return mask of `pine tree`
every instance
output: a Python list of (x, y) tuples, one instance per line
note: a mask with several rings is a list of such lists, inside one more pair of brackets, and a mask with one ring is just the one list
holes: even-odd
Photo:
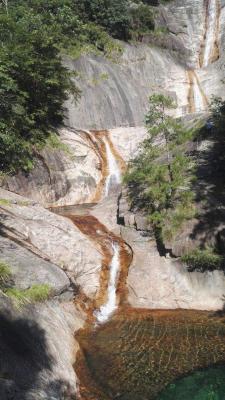
[(169, 110), (175, 107), (172, 98), (158, 94), (154, 94), (149, 99), (149, 108), (146, 118), (146, 124), (148, 131), (148, 136), (141, 146), (139, 154), (130, 164), (128, 171), (125, 177), (125, 182), (127, 183), (133, 208), (143, 209), (147, 213), (156, 233), (158, 240), (171, 239), (173, 235), (181, 226), (184, 221), (193, 216), (193, 194), (190, 188), (193, 175), (193, 162), (189, 156), (184, 152), (184, 143), (188, 136), (180, 121), (169, 115)]

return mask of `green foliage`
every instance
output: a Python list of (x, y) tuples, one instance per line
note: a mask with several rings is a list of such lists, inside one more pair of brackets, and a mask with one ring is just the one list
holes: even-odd
[(51, 293), (52, 289), (51, 288), (48, 284), (44, 284), (42, 285), (34, 285), (30, 288), (25, 291), (26, 295), (30, 302), (42, 302), (46, 301), (49, 297)]
[(12, 301), (15, 306), (15, 307), (19, 308), (29, 303), (43, 302), (49, 299), (51, 293), (51, 289), (49, 285), (45, 284), (41, 285), (34, 285), (30, 288), (25, 290), (21, 290), (16, 288), (10, 288), (5, 291), (5, 293)]
[(46, 146), (51, 147), (49, 148), (61, 150), (63, 151), (70, 156), (74, 155), (73, 154), (71, 148), (66, 144), (61, 141), (59, 135), (58, 135), (55, 133), (50, 133), (46, 141)]
[(154, 18), (155, 14), (153, 10), (153, 8), (149, 7), (149, 5), (144, 4), (140, 4), (135, 6), (130, 9), (131, 22), (130, 23), (131, 27), (130, 28), (130, 33), (132, 38), (138, 39), (140, 35), (144, 35), (144, 34), (149, 32), (150, 31), (154, 31), (155, 27)]
[(148, 129), (148, 136), (141, 146), (139, 154), (130, 164), (124, 179), (128, 186), (132, 207), (143, 209), (149, 216), (150, 220), (157, 231), (158, 239), (165, 240), (171, 239), (174, 235), (181, 227), (185, 220), (193, 217), (194, 213), (193, 198), (193, 194), (190, 188), (193, 177), (193, 161), (184, 153), (182, 145), (189, 137), (179, 120), (177, 120), (168, 115), (168, 109), (174, 108), (174, 104), (171, 98), (158, 94), (153, 94), (149, 100), (149, 110), (146, 116), (146, 125)]
[(0, 260), (0, 289), (4, 288), (11, 276), (11, 273), (9, 265), (3, 261)]
[(63, 120), (63, 103), (67, 99), (69, 90), (77, 98), (79, 92), (71, 80), (70, 72), (62, 65), (59, 50), (56, 44), (57, 32), (52, 25), (44, 22), (44, 17), (35, 13), (23, 0), (16, 3), (11, 1), (8, 16), (3, 9), (0, 9), (0, 34), (2, 42), (0, 48), (0, 57), (1, 61), (0, 72), (0, 151), (0, 165), (2, 170), (6, 172), (15, 172), (21, 168), (28, 171), (32, 168), (32, 160), (33, 146), (40, 142), (44, 142), (52, 127), (58, 126)]
[(11, 201), (7, 199), (0, 198), (0, 206), (7, 206), (11, 205)]
[(80, 16), (85, 17), (86, 22), (91, 21), (105, 28), (109, 34), (116, 38), (125, 40), (129, 38), (129, 29), (130, 23), (128, 1), (124, 0), (80, 0), (75, 2), (80, 12)]
[(151, 5), (138, 1), (131, 3), (127, 0), (9, 0), (7, 8), (4, 1), (0, 2), (0, 56), (1, 62), (0, 71), (0, 169), (5, 173), (15, 173), (21, 169), (28, 172), (33, 168), (33, 157), (36, 147), (44, 143), (53, 129), (62, 124), (64, 111), (63, 105), (70, 91), (76, 100), (80, 93), (75, 85), (70, 73), (63, 65), (60, 54), (68, 54), (75, 58), (86, 52), (102, 53), (107, 57), (117, 62), (122, 52), (122, 45), (111, 38), (128, 40), (133, 38), (137, 39), (147, 32), (154, 30), (154, 13)]
[(213, 132), (220, 136), (223, 140), (224, 143), (225, 139), (224, 133), (225, 121), (225, 103), (221, 98), (217, 97), (213, 97), (211, 104), (211, 108), (212, 118), (214, 125), (215, 128)]
[(208, 248), (203, 250), (197, 249), (182, 256), (181, 259), (188, 267), (189, 271), (192, 271), (196, 270), (202, 272), (207, 271), (220, 270), (224, 270), (225, 268), (225, 260), (224, 256), (217, 254), (214, 249), (210, 248)]

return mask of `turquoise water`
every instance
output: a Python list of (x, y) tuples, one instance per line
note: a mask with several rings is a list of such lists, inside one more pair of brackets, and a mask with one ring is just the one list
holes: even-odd
[(225, 400), (225, 366), (221, 366), (216, 368), (209, 368), (206, 370), (196, 372), (189, 376), (183, 378), (168, 386), (161, 394), (156, 400)]

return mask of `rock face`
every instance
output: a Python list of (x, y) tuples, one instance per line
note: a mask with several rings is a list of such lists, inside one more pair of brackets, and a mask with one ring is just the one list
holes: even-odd
[[(154, 92), (161, 92), (171, 95), (176, 101), (178, 106), (177, 115), (185, 115), (191, 111), (195, 111), (195, 107), (192, 103), (193, 91), (193, 69), (198, 88), (204, 99), (204, 108), (212, 95), (219, 95), (224, 97), (224, 92), (225, 33), (225, 0), (220, 0), (219, 27), (218, 41), (220, 58), (205, 68), (199, 68), (199, 62), (204, 41), (206, 10), (205, 0), (187, 0), (184, 7), (183, 0), (176, 0), (160, 7), (157, 25), (169, 31), (162, 37), (165, 39), (164, 48), (142, 43), (135, 45), (120, 43), (124, 49), (122, 56), (115, 62), (97, 55), (85, 55), (76, 60), (66, 59), (65, 63), (70, 69), (78, 71), (77, 85), (82, 89), (82, 97), (76, 106), (71, 100), (66, 103), (67, 110), (66, 123), (70, 128), (60, 130), (61, 141), (68, 146), (69, 151), (47, 148), (38, 155), (36, 168), (28, 175), (21, 173), (15, 177), (7, 179), (4, 188), (35, 200), (46, 206), (88, 203), (93, 201), (101, 178), (100, 164), (101, 160), (91, 144), (87, 134), (78, 129), (109, 129), (112, 142), (126, 162), (135, 155), (139, 144), (145, 136), (144, 121), (149, 95)], [(157, 42), (156, 36), (153, 43)]]
[[(44, 209), (39, 205), (34, 205), (26, 199), (7, 191), (0, 189), (0, 198), (8, 200), (9, 204), (4, 206), (0, 206), (0, 220), (1, 232), (11, 240), (16, 242), (39, 256), (48, 260), (67, 272), (67, 274), (76, 284), (80, 286), (85, 294), (89, 297), (94, 297), (99, 287), (99, 278), (101, 266), (101, 255), (90, 242), (76, 227), (70, 220), (54, 214)], [(44, 264), (41, 259), (40, 263), (43, 267), (49, 267), (47, 272), (43, 273), (43, 278), (48, 276), (51, 284), (51, 273), (53, 266), (48, 264)], [(12, 261), (16, 259), (19, 254), (19, 249), (16, 247), (12, 248), (13, 254)], [(63, 286), (67, 281), (66, 276), (62, 281)], [(30, 271), (35, 270), (35, 263)], [(27, 258), (24, 252), (24, 261)], [(19, 268), (16, 264), (13, 268)], [(57, 273), (55, 277), (57, 283)], [(23, 204), (26, 200), (26, 205)], [(58, 275), (61, 275), (59, 270)], [(25, 271), (27, 269), (25, 264)]]
[(44, 304), (35, 306), (30, 306), (19, 312), (13, 310), (9, 303), (1, 298), (0, 326), (1, 324), (0, 345), (1, 354), (0, 365), (0, 396), (1, 400), (6, 400), (10, 399), (17, 400), (63, 399), (68, 400), (75, 397), (77, 390), (77, 383), (75, 374), (73, 368), (77, 346), (74, 338), (74, 332), (83, 326), (84, 320), (82, 314), (78, 312), (72, 303), (60, 303), (56, 301), (50, 301)]
[[(94, 132), (66, 129), (60, 130), (60, 138), (64, 146), (68, 146), (68, 150), (52, 149), (48, 148), (44, 149), (37, 159), (37, 165), (29, 174), (21, 173), (12, 177), (7, 177), (3, 183), (3, 187), (12, 192), (20, 194), (42, 204), (45, 207), (55, 207), (59, 206), (81, 204), (95, 202), (98, 197), (102, 198), (101, 193), (102, 169), (104, 169), (104, 154), (101, 154), (101, 142), (98, 148), (95, 140), (99, 141), (99, 134), (102, 132)], [(133, 127), (129, 128), (118, 128), (110, 130), (107, 134), (115, 149), (124, 161), (127, 162), (137, 154), (139, 145), (145, 138), (147, 133), (144, 127)], [(107, 164), (105, 168), (107, 171)]]
[(129, 304), (134, 307), (158, 309), (174, 309), (179, 308), (205, 310), (213, 310), (222, 309), (224, 302), (223, 298), (225, 291), (225, 274), (221, 271), (216, 271), (203, 273), (197, 272), (193, 272), (189, 273), (184, 265), (177, 260), (172, 258), (160, 257), (150, 226), (147, 226), (145, 218), (141, 215), (131, 213), (125, 196), (122, 196), (119, 202), (118, 209), (118, 215), (124, 226), (121, 226), (121, 235), (123, 239), (133, 249), (133, 260), (129, 270), (127, 281), (128, 291), (129, 292), (128, 299)]
[(19, 245), (13, 241), (1, 236), (0, 237), (0, 259), (9, 265), (10, 265), (10, 269), (15, 286), (20, 289), (26, 289), (35, 284), (49, 284), (55, 294), (59, 294), (69, 288), (70, 283), (65, 273), (60, 268), (53, 264), (42, 259), (30, 251)]
[(134, 259), (129, 271), (127, 282), (129, 293), (128, 300), (130, 305), (138, 308), (161, 309), (177, 309), (175, 308), (206, 310), (217, 310), (222, 308), (224, 303), (223, 297), (225, 292), (225, 274), (221, 271), (216, 271), (203, 273), (197, 272), (188, 273), (184, 265), (173, 259), (160, 257), (154, 241), (134, 230), (130, 228), (122, 228), (122, 236), (127, 243), (132, 247), (134, 254)]
[(68, 112), (67, 119), (67, 124), (74, 128), (107, 129), (123, 126), (143, 126), (143, 122), (146, 111), (148, 96), (153, 92), (163, 92), (172, 96), (177, 102), (178, 107), (177, 111), (178, 115), (183, 115), (190, 111), (189, 99), (191, 84), (189, 71), (195, 69), (197, 78), (204, 96), (210, 100), (211, 94), (224, 96), (223, 71), (225, 52), (224, 46), (225, 0), (220, 1), (221, 6), (219, 22), (220, 27), (218, 40), (220, 51), (220, 59), (206, 68), (199, 70), (199, 60), (205, 32), (206, 4), (204, 0), (187, 0), (184, 7), (183, 1), (175, 0), (165, 7), (161, 7), (159, 26), (167, 27), (168, 31), (166, 43), (167, 49), (159, 48), (144, 44), (133, 45), (123, 44), (124, 51), (117, 64), (98, 56), (82, 56), (77, 61), (65, 60), (66, 65), (72, 70), (77, 70), (79, 76), (77, 83), (82, 91), (82, 96), (78, 106), (74, 106), (71, 101), (67, 103)]
[[(184, 69), (171, 55), (169, 51), (149, 47), (143, 44), (136, 46), (124, 44), (124, 52), (118, 65), (102, 57), (92, 56), (82, 56), (78, 61), (67, 60), (66, 63), (70, 69), (79, 71), (81, 76), (79, 79), (78, 84), (82, 91), (82, 96), (79, 103), (76, 107), (70, 102), (67, 103), (68, 112), (67, 123), (71, 128), (106, 129), (122, 126), (142, 126), (147, 107), (147, 99), (151, 92), (156, 91), (160, 91), (163, 87), (166, 92), (175, 98), (179, 105), (179, 112), (188, 108), (188, 95), (189, 83)], [(94, 78), (97, 84), (93, 84)]]
[(18, 310), (1, 291), (0, 330), (0, 399), (5, 400), (22, 400), (61, 399), (70, 400), (76, 396), (77, 390), (77, 381), (73, 366), (78, 346), (74, 338), (74, 333), (83, 326), (86, 317), (74, 304), (73, 299), (74, 295), (73, 286), (80, 285), (84, 293), (92, 298), (99, 286), (99, 278), (98, 263), (101, 258), (99, 253), (86, 238), (69, 220), (53, 214), (28, 199), (1, 189), (0, 194), (1, 201), (0, 210), (0, 260), (8, 264), (12, 275), (12, 281), (17, 289), (27, 289), (33, 285), (48, 284), (52, 287), (51, 299), (42, 304), (30, 305)]
[(13, 177), (8, 178), (3, 185), (4, 188), (32, 199), (40, 203), (45, 206), (57, 206), (90, 202), (95, 192), (99, 180), (101, 176), (98, 165), (99, 161), (98, 157), (91, 147), (84, 133), (67, 129), (61, 129), (60, 134), (60, 138), (62, 142), (62, 149), (54, 149), (46, 147), (41, 153), (37, 155), (36, 164), (35, 168), (28, 174), (20, 173)]

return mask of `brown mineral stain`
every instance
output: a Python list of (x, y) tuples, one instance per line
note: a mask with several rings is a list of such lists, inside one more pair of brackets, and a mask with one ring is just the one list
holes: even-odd
[(204, 92), (200, 84), (200, 82), (197, 75), (194, 70), (190, 70), (188, 71), (187, 71), (189, 86), (188, 100), (189, 110), (190, 113), (195, 113), (196, 111), (194, 97), (194, 88), (193, 90), (194, 83), (195, 78), (196, 80), (203, 99), (203, 102), (206, 108), (208, 108), (207, 107), (209, 103), (207, 97)]

